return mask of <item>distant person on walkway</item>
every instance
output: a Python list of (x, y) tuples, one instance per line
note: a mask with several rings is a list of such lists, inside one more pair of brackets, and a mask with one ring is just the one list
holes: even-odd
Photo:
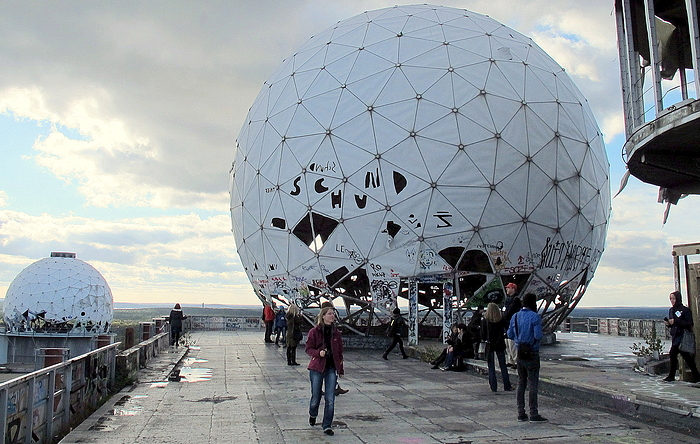
[[(511, 318), (507, 336), (515, 341), (518, 352), (518, 362), (517, 366), (518, 376), (517, 399), (518, 421), (546, 421), (547, 419), (538, 413), (538, 390), (540, 363), (539, 351), (540, 341), (543, 336), (541, 320), (536, 307), (536, 295), (529, 293), (524, 296), (522, 302), (523, 308)], [(529, 395), (529, 418), (525, 411), (525, 403), (524, 396), (527, 388)]]
[[(515, 313), (519, 312), (522, 308), (522, 304), (520, 298), (515, 295), (510, 302), (505, 307), (504, 318), (506, 326), (510, 326), (510, 321)], [(512, 368), (517, 368), (517, 350), (515, 345), (515, 341), (509, 338), (506, 338), (506, 349), (507, 365)], [(511, 283), (506, 286), (506, 292), (514, 294), (517, 289), (517, 285)]]
[(309, 408), (309, 423), (312, 427), (316, 424), (323, 386), (325, 386), (325, 396), (324, 413), (322, 425), (323, 430), (326, 435), (335, 434), (331, 427), (334, 415), (335, 390), (337, 378), (344, 376), (343, 361), (343, 345), (340, 331), (335, 325), (335, 309), (330, 307), (324, 307), (320, 312), (317, 325), (308, 332), (305, 351), (311, 358), (308, 367), (311, 386), (311, 396)]
[(453, 345), (459, 333), (456, 323), (451, 326), (451, 333), (449, 337), (446, 341), (448, 346), (444, 348), (440, 355), (437, 358), (430, 362), (432, 369), (439, 369), (441, 364), (446, 361), (447, 354), (449, 350), (449, 347)]
[(497, 392), (497, 379), (495, 369), (494, 354), (498, 359), (504, 388), (505, 392), (513, 390), (510, 382), (508, 370), (505, 357), (505, 336), (507, 325), (497, 304), (492, 302), (488, 304), (482, 325), (482, 337), (486, 342), (486, 359), (488, 367), (488, 375), (489, 385), (492, 392)]
[(670, 361), (670, 368), (668, 376), (662, 380), (667, 382), (671, 382), (675, 381), (675, 374), (678, 367), (678, 353), (682, 356), (692, 373), (693, 379), (691, 382), (700, 382), (700, 374), (691, 353), (680, 351), (679, 348), (685, 331), (692, 331), (693, 325), (692, 313), (690, 309), (682, 304), (682, 296), (680, 292), (674, 290), (669, 296), (671, 306), (668, 317), (663, 320), (670, 329), (671, 336)]
[(286, 315), (287, 327), (286, 342), (287, 348), (286, 352), (287, 358), (287, 365), (295, 366), (300, 364), (296, 362), (296, 350), (299, 343), (303, 338), (303, 334), (301, 328), (303, 322), (303, 318), (296, 304), (291, 303)]
[(273, 327), (275, 316), (274, 311), (270, 303), (266, 302), (264, 304), (262, 318), (265, 324), (265, 336), (264, 343), (273, 343), (271, 336), (273, 331)]
[(393, 312), (389, 327), (386, 335), (392, 339), (390, 346), (385, 350), (382, 356), (383, 360), (388, 360), (388, 355), (394, 348), (397, 344), (404, 360), (409, 357), (405, 351), (402, 336), (408, 332), (406, 321), (401, 315), (400, 308), (396, 307)]
[(276, 337), (275, 341), (275, 345), (279, 346), (280, 338), (281, 338), (283, 344), (286, 344), (287, 324), (286, 315), (284, 307), (280, 306), (277, 311), (274, 322), (274, 330)]
[(182, 321), (188, 317), (184, 315), (179, 303), (176, 303), (174, 307), (171, 311), (169, 317), (170, 328), (171, 336), (171, 345), (175, 345), (175, 347), (178, 347), (183, 327)]

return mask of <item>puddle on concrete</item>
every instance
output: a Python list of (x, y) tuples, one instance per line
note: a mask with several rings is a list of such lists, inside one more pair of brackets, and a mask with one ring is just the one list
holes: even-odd
[(210, 381), (213, 373), (212, 369), (204, 368), (197, 368), (183, 367), (180, 372), (180, 380), (186, 382), (197, 382)]
[(133, 416), (139, 414), (143, 411), (143, 407), (139, 405), (134, 404), (131, 396), (125, 395), (119, 400), (115, 403), (113, 408), (110, 413), (114, 416)]
[(158, 381), (160, 382), (155, 382), (151, 383), (150, 387), (153, 388), (164, 388), (168, 385), (168, 381)]
[(196, 346), (192, 345), (188, 347), (189, 350), (193, 350), (196, 351), (201, 350), (201, 347), (200, 346)]
[(113, 424), (111, 418), (106, 416), (101, 416), (96, 422), (96, 423), (88, 428), (89, 431), (112, 431), (117, 429), (117, 425)]
[(206, 359), (200, 359), (191, 357), (187, 357), (183, 362), (183, 367), (190, 367), (194, 364), (199, 363), (205, 363), (209, 361)]
[(348, 417), (359, 421), (374, 422), (381, 420), (382, 418), (381, 416), (373, 415), (351, 415), (349, 416), (345, 415), (345, 417)]

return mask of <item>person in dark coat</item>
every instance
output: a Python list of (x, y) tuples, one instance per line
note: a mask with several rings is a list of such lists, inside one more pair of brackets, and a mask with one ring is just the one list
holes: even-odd
[(303, 318), (296, 304), (292, 303), (290, 305), (286, 315), (287, 327), (286, 342), (287, 348), (286, 352), (287, 358), (287, 365), (295, 366), (300, 364), (296, 362), (296, 350), (299, 343), (303, 337), (303, 334), (301, 329)]
[(700, 382), (700, 374), (691, 353), (680, 351), (679, 348), (685, 331), (692, 331), (693, 325), (692, 313), (690, 309), (682, 304), (682, 296), (680, 292), (674, 290), (669, 296), (671, 306), (668, 317), (663, 320), (671, 330), (671, 347), (669, 352), (670, 356), (670, 368), (668, 376), (662, 380), (667, 382), (671, 382), (675, 381), (675, 374), (678, 367), (678, 355), (680, 354), (683, 358), (691, 371), (693, 378), (693, 382)]
[(382, 356), (383, 360), (388, 360), (388, 355), (394, 348), (397, 344), (404, 360), (410, 357), (406, 354), (402, 338), (402, 331), (406, 329), (406, 320), (401, 315), (401, 310), (397, 307), (393, 311), (393, 313), (389, 328), (387, 332), (387, 336), (392, 338), (392, 341), (389, 347), (385, 351)]
[(446, 341), (448, 347), (445, 347), (439, 356), (434, 360), (430, 362), (432, 369), (439, 369), (441, 364), (446, 360), (447, 355), (450, 346), (453, 345), (458, 335), (459, 331), (456, 324), (451, 325), (451, 333), (449, 337)]
[(494, 354), (498, 359), (504, 388), (505, 392), (513, 390), (509, 377), (508, 368), (506, 364), (505, 353), (506, 346), (505, 341), (505, 333), (508, 326), (497, 304), (492, 302), (488, 304), (482, 325), (482, 337), (486, 342), (486, 357), (488, 368), (488, 375), (489, 385), (493, 393), (497, 391), (497, 379), (495, 369)]
[(173, 309), (170, 313), (169, 318), (170, 327), (171, 335), (171, 345), (178, 346), (181, 335), (183, 329), (183, 325), (182, 321), (188, 317), (184, 315), (179, 303), (176, 303)]
[(457, 364), (461, 358), (474, 358), (474, 352), (472, 339), (469, 333), (467, 325), (462, 323), (457, 325), (458, 333), (454, 340), (453, 345), (449, 346), (445, 364), (446, 365), (440, 369), (446, 371), (453, 370), (457, 370)]
[(308, 367), (311, 386), (311, 397), (309, 407), (309, 423), (312, 427), (316, 424), (323, 386), (325, 386), (325, 401), (322, 427), (325, 434), (330, 435), (335, 434), (331, 427), (334, 415), (335, 390), (337, 379), (344, 375), (343, 358), (343, 344), (340, 330), (335, 325), (335, 309), (330, 307), (321, 308), (317, 321), (317, 325), (308, 332), (305, 351), (311, 358)]

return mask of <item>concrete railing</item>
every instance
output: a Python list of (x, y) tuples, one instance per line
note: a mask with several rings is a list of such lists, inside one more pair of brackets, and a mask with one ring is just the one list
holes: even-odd
[(170, 346), (170, 335), (169, 331), (165, 331), (130, 348), (117, 354), (116, 359), (116, 377), (119, 382), (123, 384), (136, 380), (139, 369), (143, 368), (149, 360), (157, 355)]
[(560, 331), (565, 332), (577, 332), (596, 333), (616, 336), (643, 337), (651, 335), (654, 328), (659, 339), (670, 339), (670, 333), (663, 321), (648, 319), (595, 318), (582, 318), (568, 317), (560, 326)]
[(6, 382), (0, 385), (0, 423), (5, 444), (32, 443), (52, 443), (89, 415), (105, 400), (111, 396), (111, 389), (114, 382), (117, 344), (106, 346), (64, 362), (49, 366)]

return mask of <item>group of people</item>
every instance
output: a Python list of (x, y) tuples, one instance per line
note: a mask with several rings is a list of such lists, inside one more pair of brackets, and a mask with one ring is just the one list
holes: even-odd
[[(517, 285), (509, 282), (506, 286), (506, 298), (504, 312), (494, 301), (488, 304), (484, 313), (479, 309), (475, 311), (469, 325), (462, 323), (453, 326), (451, 335), (447, 340), (447, 346), (437, 358), (431, 362), (433, 369), (454, 370), (459, 368), (458, 363), (463, 359), (471, 359), (478, 356), (480, 344), (484, 344), (482, 357), (487, 361), (489, 388), (495, 393), (498, 389), (498, 384), (495, 363), (498, 359), (504, 391), (514, 391), (508, 370), (509, 366), (516, 367), (518, 372), (517, 401), (518, 421), (547, 421), (539, 414), (537, 398), (540, 366), (539, 351), (540, 342), (543, 336), (541, 320), (536, 307), (536, 296), (530, 292), (521, 299), (515, 296)], [(528, 399), (529, 413), (525, 411), (525, 394), (527, 390), (529, 395)], [(478, 334), (473, 332), (478, 325)]]
[[(506, 302), (504, 312), (496, 303), (489, 303), (480, 322), (480, 341), (486, 342), (485, 357), (488, 367), (488, 379), (491, 390), (496, 393), (498, 386), (495, 364), (497, 358), (504, 391), (513, 391), (508, 370), (508, 354), (512, 348), (517, 367), (518, 382), (516, 394), (517, 416), (518, 421), (548, 421), (538, 411), (538, 393), (540, 362), (539, 350), (543, 334), (541, 319), (536, 306), (536, 295), (527, 292), (522, 298), (514, 297), (518, 287), (512, 282), (506, 286)], [(310, 358), (308, 366), (311, 389), (311, 397), (309, 407), (309, 425), (316, 426), (321, 398), (324, 397), (324, 414), (321, 424), (324, 434), (333, 435), (332, 423), (334, 415), (335, 397), (338, 393), (338, 379), (344, 376), (342, 339), (340, 330), (336, 324), (336, 311), (328, 302), (321, 309), (316, 319), (316, 324), (308, 333), (305, 349)], [(671, 329), (672, 343), (670, 352), (671, 369), (665, 381), (674, 381), (678, 365), (678, 354), (684, 358), (696, 382), (700, 381), (700, 377), (691, 353), (681, 350), (681, 342), (686, 331), (692, 331), (693, 323), (691, 311), (682, 304), (681, 293), (676, 291), (670, 294), (671, 307), (666, 323)], [(468, 325), (461, 323), (454, 326), (446, 347), (441, 355), (432, 362), (433, 368), (452, 369), (460, 359), (475, 356), (475, 345)], [(398, 345), (403, 358), (407, 358), (402, 339), (406, 331), (406, 323), (397, 307), (393, 313), (387, 334), (393, 340), (382, 356), (388, 360), (388, 354)], [(298, 343), (289, 332), (297, 319), (299, 309), (292, 304), (286, 316), (288, 331), (287, 335), (288, 359), (291, 344), (295, 350)], [(526, 391), (528, 395), (527, 411), (525, 399)], [(334, 391), (327, 387), (337, 387)]]
[[(296, 360), (296, 353), (298, 345), (303, 338), (302, 326), (303, 324), (303, 317), (298, 307), (294, 304), (290, 304), (288, 310), (281, 306), (275, 310), (274, 304), (265, 303), (263, 309), (262, 319), (265, 323), (265, 338), (263, 342), (285, 347), (286, 351), (287, 365), (292, 366), (296, 366), (300, 365)], [(271, 339), (273, 334), (276, 336), (274, 341)]]

